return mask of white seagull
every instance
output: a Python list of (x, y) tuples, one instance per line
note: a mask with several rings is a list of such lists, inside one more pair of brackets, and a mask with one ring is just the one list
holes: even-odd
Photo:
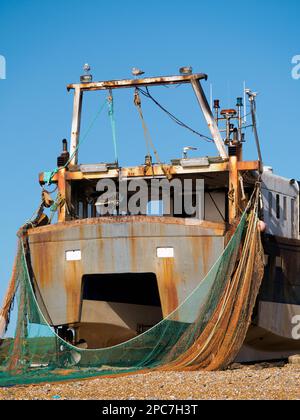
[(143, 75), (145, 72), (138, 68), (134, 67), (132, 69), (132, 75), (136, 77), (139, 76)]

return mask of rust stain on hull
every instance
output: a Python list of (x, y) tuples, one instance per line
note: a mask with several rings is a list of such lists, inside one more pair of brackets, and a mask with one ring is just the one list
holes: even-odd
[[(193, 222), (180, 219), (178, 224), (174, 223), (174, 219), (155, 217), (118, 217), (112, 218), (90, 219), (43, 227), (29, 231), (29, 244), (32, 257), (33, 270), (43, 298), (55, 325), (59, 325), (80, 322), (80, 315), (82, 284), (82, 276), (92, 274), (135, 273), (152, 273), (156, 275), (163, 313), (164, 317), (174, 311), (183, 300), (187, 297), (205, 276), (224, 248), (224, 239), (221, 224)], [(174, 249), (174, 258), (157, 258), (157, 247), (170, 247)], [(80, 250), (82, 256), (80, 261), (66, 261), (65, 255), (67, 250)]]
[(179, 304), (179, 300), (177, 290), (178, 282), (177, 274), (175, 268), (174, 260), (170, 258), (163, 258), (161, 266), (161, 272), (159, 273), (161, 278), (161, 288), (160, 286), (161, 291), (160, 295), (163, 309), (163, 314), (165, 318), (167, 316), (177, 308)]

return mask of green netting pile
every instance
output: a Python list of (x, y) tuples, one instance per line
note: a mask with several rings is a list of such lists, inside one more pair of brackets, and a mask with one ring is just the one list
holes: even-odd
[(162, 368), (173, 362), (194, 345), (207, 325), (218, 306), (225, 289), (231, 281), (247, 226), (247, 213), (242, 216), (239, 226), (222, 254), (204, 279), (199, 279), (199, 285), (187, 299), (182, 303), (178, 309), (150, 330), (129, 341), (113, 347), (95, 350), (81, 349), (73, 346), (61, 339), (47, 322), (37, 302), (30, 278), (23, 246), (20, 242), (16, 268), (15, 297), (15, 305), (17, 309), (17, 316), (15, 332), (13, 337), (6, 337), (0, 341), (0, 386), (69, 380), (104, 375), (114, 375), (140, 371), (150, 369)]

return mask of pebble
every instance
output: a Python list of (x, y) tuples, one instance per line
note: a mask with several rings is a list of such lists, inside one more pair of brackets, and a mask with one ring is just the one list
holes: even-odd
[(198, 371), (194, 372), (164, 372), (154, 371), (149, 373), (136, 375), (120, 376), (113, 378), (107, 378), (103, 377), (81, 381), (55, 384), (34, 385), (5, 388), (0, 388), (0, 400), (52, 400), (56, 399), (67, 400), (83, 399), (88, 400), (96, 399), (101, 400), (109, 400), (113, 399), (120, 400), (174, 400), (178, 399), (201, 400), (236, 400), (240, 399), (253, 400), (300, 400), (300, 365), (294, 364), (269, 364), (241, 365), (232, 370), (213, 372)]
[(294, 356), (290, 356), (288, 360), (290, 364), (295, 364), (300, 365), (300, 355), (292, 355)]

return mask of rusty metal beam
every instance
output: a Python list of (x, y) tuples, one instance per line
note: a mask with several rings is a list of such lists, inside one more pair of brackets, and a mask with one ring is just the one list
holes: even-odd
[(55, 224), (29, 229), (29, 233), (32, 238), (39, 237), (39, 234), (44, 234), (54, 232), (61, 232), (65, 230), (66, 226), (70, 227), (76, 227), (96, 225), (124, 223), (132, 224), (143, 223), (165, 225), (182, 225), (186, 227), (196, 228), (198, 227), (204, 229), (211, 230), (210, 234), (221, 236), (225, 235), (226, 227), (225, 222), (215, 222), (204, 220), (163, 216), (150, 216), (139, 215), (137, 216), (117, 216), (92, 218), (67, 221), (67, 224)]
[(94, 82), (89, 83), (73, 84), (69, 84), (67, 87), (68, 90), (79, 88), (82, 91), (89, 91), (102, 90), (124, 88), (128, 88), (146, 86), (165, 85), (178, 84), (191, 83), (191, 80), (200, 80), (204, 79), (207, 80), (207, 75), (202, 73), (197, 74), (187, 75), (181, 75), (161, 77), (152, 77), (140, 79), (129, 79), (108, 81)]
[[(153, 165), (153, 173), (151, 169), (146, 169), (145, 166), (139, 166), (130, 168), (112, 169), (106, 173), (100, 172), (85, 174), (80, 171), (73, 172), (67, 171), (65, 175), (66, 180), (71, 181), (78, 181), (86, 179), (96, 179), (117, 178), (119, 177), (124, 178), (129, 177), (127, 178), (147, 177), (152, 178), (154, 172), (154, 176), (166, 176), (162, 169), (160, 165)], [(187, 170), (180, 166), (164, 165), (165, 170), (172, 175), (193, 175), (207, 173), (211, 173), (228, 171), (228, 162), (217, 164), (211, 164), (209, 168), (190, 168)], [(44, 178), (44, 173), (40, 173), (39, 177), (39, 181), (42, 186), (45, 183)], [(55, 183), (58, 181), (58, 175), (56, 174), (52, 177), (52, 182)]]
[[(74, 181), (86, 179), (95, 179), (125, 177), (152, 177), (153, 175), (152, 168), (145, 171), (145, 166), (134, 166), (136, 167), (131, 167), (116, 169), (110, 169), (107, 173), (99, 172), (84, 174), (80, 171), (73, 172), (69, 171), (65, 171), (65, 179), (68, 181)], [(229, 162), (223, 162), (221, 163), (213, 163), (207, 168), (193, 168), (185, 169), (178, 165), (163, 165), (169, 173), (173, 175), (192, 175), (208, 173), (223, 172), (229, 172)], [(243, 161), (241, 162), (237, 162), (237, 171), (254, 171), (259, 169), (259, 161)], [(163, 176), (164, 174), (160, 165), (153, 165), (154, 176)], [(40, 173), (39, 179), (40, 184), (44, 184), (44, 173)], [(55, 174), (51, 181), (55, 183), (58, 181), (58, 175)]]
[(79, 87), (76, 87), (75, 90), (74, 94), (73, 115), (72, 120), (71, 137), (70, 152), (71, 160), (70, 164), (72, 165), (76, 165), (78, 160), (78, 152), (77, 150), (79, 141), (80, 133), (81, 120), (82, 104), (82, 92)]
[(220, 155), (224, 159), (228, 158), (227, 150), (218, 127), (211, 110), (200, 82), (197, 77), (192, 77), (191, 82), (193, 89), (198, 101), (209, 129), (211, 133), (213, 140)]
[(239, 161), (237, 164), (238, 170), (240, 171), (244, 171), (259, 170), (260, 164), (260, 162), (258, 161)]
[(237, 156), (230, 156), (229, 161), (229, 196), (228, 200), (229, 206), (229, 221), (232, 225), (236, 219), (238, 215), (239, 209), (239, 181), (238, 160)]
[(70, 203), (71, 199), (71, 190), (69, 182), (66, 180), (66, 176), (67, 172), (65, 168), (63, 168), (56, 174), (57, 178), (58, 188), (62, 201), (61, 205), (59, 205), (58, 210), (58, 221), (59, 223), (67, 221), (69, 216), (67, 212), (67, 203)]

